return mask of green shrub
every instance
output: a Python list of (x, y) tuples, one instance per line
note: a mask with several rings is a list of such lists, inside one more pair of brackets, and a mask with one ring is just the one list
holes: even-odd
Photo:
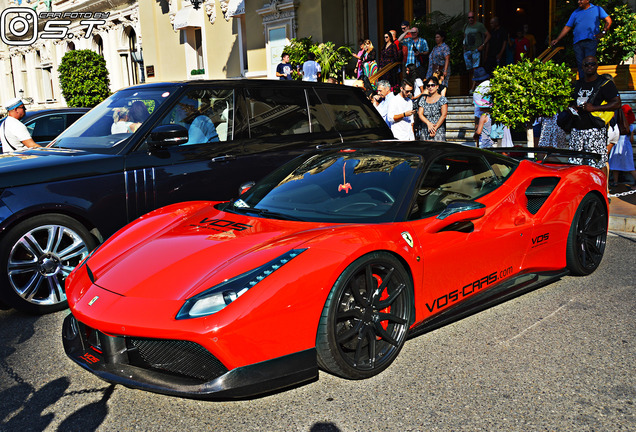
[(62, 58), (58, 69), (60, 85), (62, 93), (69, 107), (94, 107), (110, 95), (108, 71), (106, 65), (104, 57), (90, 50), (74, 50), (66, 53)]
[(321, 80), (324, 81), (329, 77), (333, 77), (337, 78), (339, 72), (348, 62), (352, 56), (352, 49), (346, 46), (336, 47), (333, 42), (317, 43), (312, 42), (311, 36), (304, 38), (295, 38), (291, 40), (291, 43), (284, 48), (283, 53), (289, 54), (292, 67), (292, 78), (298, 80), (302, 79), (302, 75), (297, 71), (297, 67), (302, 65), (307, 59), (307, 54), (312, 51), (316, 57), (316, 62), (321, 66)]
[(571, 100), (573, 72), (567, 65), (555, 63), (551, 61), (544, 63), (536, 59), (531, 61), (523, 58), (521, 62), (495, 69), (490, 80), (491, 86), (490, 94), (493, 105), (491, 115), (494, 122), (502, 123), (513, 129), (527, 128), (537, 117), (547, 117), (552, 116), (566, 108)]

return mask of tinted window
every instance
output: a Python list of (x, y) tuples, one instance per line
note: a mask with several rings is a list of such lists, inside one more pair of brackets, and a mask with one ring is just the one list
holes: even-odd
[(205, 88), (189, 90), (166, 115), (161, 121), (161, 124), (179, 124), (187, 128), (189, 137), (188, 142), (183, 145), (231, 141), (233, 134), (234, 90)]
[(452, 155), (437, 159), (430, 165), (418, 191), (415, 208), (411, 211), (411, 218), (425, 217), (443, 211), (450, 202), (456, 200), (473, 200), (494, 190), (499, 184), (498, 177), (482, 157), (476, 156)]
[(53, 140), (57, 136), (66, 129), (66, 120), (64, 114), (52, 114), (37, 118), (37, 119), (25, 124), (34, 141), (38, 142), (49, 141)]
[(505, 180), (514, 170), (517, 166), (518, 162), (514, 160), (510, 160), (495, 156), (487, 155), (486, 157), (497, 178), (501, 181)]
[(342, 131), (372, 128), (385, 127), (381, 118), (372, 106), (365, 99), (362, 91), (343, 91), (336, 88), (332, 89), (318, 88), (316, 91), (324, 106), (330, 114), (334, 121), (337, 130)]
[(286, 89), (274, 88), (249, 88), (246, 93), (246, 97), (248, 109), (250, 134), (251, 138), (258, 138), (285, 135), (292, 135), (310, 133), (311, 129), (309, 121), (308, 106), (304, 89), (300, 88), (290, 88)]
[(420, 170), (421, 160), (419, 156), (387, 153), (354, 151), (349, 153), (342, 152), (316, 155), (300, 163), (295, 161), (274, 172), (268, 176), (231, 205), (231, 210), (238, 212), (273, 212), (275, 218), (282, 215), (289, 218), (312, 221), (363, 222), (388, 222), (394, 220), (406, 196), (411, 194), (412, 188)]

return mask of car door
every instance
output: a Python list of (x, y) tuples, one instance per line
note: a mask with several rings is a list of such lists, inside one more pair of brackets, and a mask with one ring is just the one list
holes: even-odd
[[(439, 157), (430, 164), (420, 186), (411, 219), (417, 219), (412, 228), (420, 244), (423, 268), (422, 292), (418, 294), (427, 314), (435, 314), (477, 293), (484, 292), (498, 283), (518, 273), (527, 249), (527, 242), (532, 230), (531, 220), (518, 218), (518, 204), (510, 199), (513, 191), (504, 182), (511, 170), (502, 173), (501, 167), (494, 169), (482, 156), (458, 153)], [(448, 217), (448, 224), (437, 217), (453, 202), (466, 204), (467, 209), (482, 209), (480, 215), (474, 216), (477, 212), (466, 211), (464, 218), (461, 211)]]
[(327, 145), (342, 142), (340, 135), (335, 129), (330, 117), (324, 109), (312, 88), (286, 83), (286, 85), (253, 85), (246, 88), (245, 93), (249, 127), (249, 138), (244, 141), (245, 158), (249, 158), (253, 180), (257, 180), (293, 158), (320, 145)]
[[(242, 146), (241, 137), (245, 130), (242, 102), (234, 88), (226, 86), (203, 85), (189, 88), (178, 97), (157, 122), (155, 126), (178, 124), (188, 129), (188, 141), (182, 144), (163, 148), (152, 148), (147, 141), (127, 156), (126, 169), (126, 180), (129, 220), (153, 209), (173, 203), (192, 200), (227, 200), (237, 195), (238, 188), (243, 179), (241, 173), (246, 171), (241, 164)], [(247, 171), (244, 178), (250, 179)]]

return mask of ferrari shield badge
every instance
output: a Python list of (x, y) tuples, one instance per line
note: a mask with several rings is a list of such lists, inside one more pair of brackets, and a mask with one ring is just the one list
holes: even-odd
[(413, 240), (409, 232), (403, 232), (401, 234), (404, 240), (405, 240), (409, 247), (413, 248)]

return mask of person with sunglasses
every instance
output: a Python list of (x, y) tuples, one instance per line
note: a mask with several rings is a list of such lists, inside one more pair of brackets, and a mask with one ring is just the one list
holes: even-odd
[(571, 159), (573, 163), (590, 165), (600, 169), (608, 176), (609, 175), (607, 143), (609, 139), (606, 122), (591, 113), (608, 111), (613, 112), (620, 108), (621, 103), (617, 88), (613, 81), (597, 74), (598, 62), (595, 56), (584, 57), (582, 65), (585, 74), (576, 82), (573, 95), (572, 109), (576, 110), (580, 118), (570, 132), (570, 147), (574, 150), (596, 153), (602, 156), (601, 160), (582, 160), (578, 158)]
[(415, 140), (413, 128), (413, 115), (415, 112), (411, 98), (413, 93), (413, 83), (407, 80), (403, 80), (401, 84), (401, 92), (390, 100), (387, 114), (394, 137), (399, 140), (410, 141)]
[(438, 141), (445, 141), (445, 121), (448, 111), (448, 100), (438, 92), (439, 86), (439, 80), (432, 76), (427, 78), (425, 84), (428, 95), (421, 97), (419, 103), (418, 114), (421, 124), (420, 139)]
[(23, 101), (19, 98), (12, 98), (3, 105), (7, 111), (7, 116), (0, 127), (0, 139), (2, 143), (2, 152), (7, 153), (24, 150), (31, 148), (37, 148), (41, 147), (34, 141), (25, 125), (20, 120), (26, 115), (26, 108)]

